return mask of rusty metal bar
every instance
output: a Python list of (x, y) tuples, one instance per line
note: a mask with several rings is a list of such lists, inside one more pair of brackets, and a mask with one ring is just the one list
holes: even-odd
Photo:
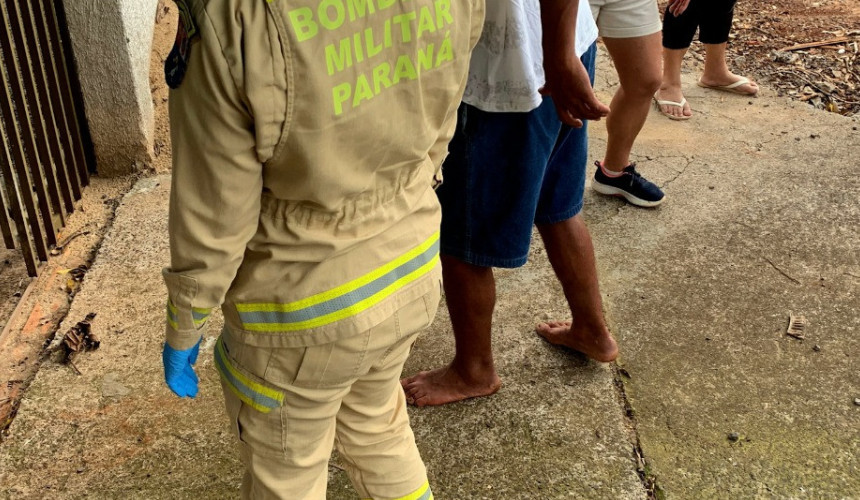
[(33, 2), (27, 1), (22, 3), (18, 0), (22, 24), (24, 25), (31, 65), (35, 78), (35, 89), (42, 117), (43, 129), (47, 133), (43, 139), (47, 142), (53, 163), (50, 173), (47, 177), (51, 194), (58, 200), (62, 200), (57, 213), (61, 220), (61, 225), (65, 225), (66, 215), (74, 210), (74, 201), (73, 196), (64, 166), (66, 161), (61, 142), (61, 128), (57, 118), (60, 112), (59, 108), (55, 107), (51, 94), (47, 69), (52, 61), (46, 46), (41, 43), (39, 34), (43, 31), (43, 27), (36, 18), (33, 11)]
[(11, 206), (9, 202), (5, 183), (2, 177), (0, 177), (0, 231), (2, 231), (3, 239), (7, 249), (14, 249), (15, 247), (14, 230), (9, 214), (11, 210)]
[(7, 248), (15, 248), (19, 244), (30, 276), (37, 276), (40, 261), (48, 261), (48, 246), (56, 243), (58, 229), (64, 225), (67, 217), (74, 209), (75, 201), (81, 199), (83, 187), (89, 183), (89, 172), (94, 171), (95, 159), (83, 110), (83, 102), (72, 58), (69, 38), (64, 25), (65, 14), (60, 0), (4, 0), (0, 5), (0, 143), (0, 233)]
[(61, 95), (63, 91), (60, 83), (57, 57), (62, 62), (62, 54), (58, 54), (54, 49), (52, 35), (47, 25), (46, 16), (43, 0), (35, 0), (28, 3), (33, 10), (33, 23), (38, 29), (38, 35), (47, 74), (47, 92), (50, 97), (52, 110), (58, 132), (57, 140), (61, 146), (63, 161), (57, 167), (61, 183), (65, 183), (64, 198), (68, 212), (74, 211), (74, 201), (80, 199), (82, 195), (81, 185), (77, 175), (76, 159), (74, 151), (75, 146), (72, 140), (72, 134), (69, 126), (70, 120), (69, 116), (74, 114), (74, 109), (67, 109), (63, 104)]
[[(7, 136), (16, 147), (12, 146), (12, 165), (17, 173), (18, 181), (18, 194), (24, 203), (26, 218), (30, 226), (33, 245), (40, 260), (47, 261), (48, 255), (48, 247), (40, 223), (33, 191), (33, 184), (28, 171), (28, 166), (33, 166), (32, 173), (38, 172), (38, 154), (33, 140), (33, 129), (30, 123), (30, 116), (26, 108), (15, 107), (15, 103), (24, 107), (25, 100), (23, 88), (20, 79), (21, 74), (13, 47), (13, 41), (10, 31), (14, 31), (9, 21), (9, 14), (4, 1), (0, 10), (3, 29), (0, 29), (0, 49), (8, 74), (3, 72), (3, 91), (6, 95), (4, 99), (0, 100)], [(45, 226), (45, 231), (55, 235), (47, 197), (39, 197), (38, 202), (43, 213), (49, 214), (41, 219)], [(16, 122), (20, 122), (20, 130)]]
[(18, 58), (19, 82), (22, 93), (16, 100), (19, 121), (23, 128), (26, 123), (31, 134), (25, 138), (26, 142), (35, 146), (36, 154), (31, 155), (30, 171), (33, 176), (35, 190), (39, 198), (42, 220), (46, 230), (46, 237), (50, 246), (56, 244), (56, 235), (65, 222), (65, 215), (53, 166), (56, 162), (48, 145), (49, 132), (46, 126), (38, 91), (39, 84), (33, 66), (34, 56), (30, 51), (27, 34), (29, 27), (23, 22), (19, 0), (5, 2), (7, 19), (12, 29), (15, 50)]
[(62, 169), (63, 157), (59, 141), (60, 134), (56, 122), (48, 90), (48, 82), (43, 55), (38, 40), (38, 28), (33, 18), (30, 2), (21, 3), (20, 0), (14, 0), (14, 4), (19, 23), (23, 30), (24, 46), (31, 77), (31, 99), (38, 111), (33, 117), (41, 135), (36, 140), (48, 154), (41, 157), (49, 159), (43, 165), (48, 194), (51, 198), (54, 213), (59, 220), (58, 229), (65, 225), (67, 214), (73, 210), (73, 202), (70, 191), (67, 191), (68, 182)]
[[(26, 215), (28, 209), (35, 213), (35, 208), (32, 201), (32, 193), (29, 189), (29, 177), (24, 177), (24, 189), (19, 189), (13, 166), (16, 161), (22, 161), (24, 154), (19, 142), (12, 140), (12, 135), (17, 133), (14, 122), (14, 117), (10, 114), (12, 108), (11, 97), (9, 93), (5, 68), (0, 67), (0, 113), (0, 117), (2, 137), (2, 149), (0, 157), (0, 168), (12, 210), (12, 216), (16, 226), (24, 260), (29, 274), (35, 277), (38, 271), (38, 264), (34, 250), (35, 239), (32, 232), (33, 226), (27, 224), (28, 218), (31, 224), (34, 220)], [(21, 191), (28, 191), (30, 196), (22, 196)], [(34, 230), (41, 231), (37, 220)], [(24, 200), (26, 205), (21, 205)]]
[(64, 107), (73, 114), (69, 124), (77, 171), (81, 187), (89, 184), (89, 171), (95, 171), (95, 159), (91, 148), (84, 146), (91, 144), (84, 114), (83, 100), (77, 82), (73, 77), (76, 73), (70, 41), (67, 33), (64, 29), (65, 25), (65, 15), (61, 1), (55, 0), (48, 0), (45, 4), (45, 19), (47, 28), (55, 36), (51, 36), (52, 50), (64, 63), (58, 65), (58, 75), (62, 91), (61, 95)]

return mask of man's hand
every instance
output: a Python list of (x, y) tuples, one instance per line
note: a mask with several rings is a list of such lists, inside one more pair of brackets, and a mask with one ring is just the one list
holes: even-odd
[(562, 122), (574, 127), (582, 127), (582, 119), (597, 120), (609, 114), (609, 108), (600, 102), (595, 96), (590, 82), (589, 75), (576, 54), (576, 29), (579, 0), (541, 0), (541, 17), (543, 32), (543, 47), (546, 84), (541, 92), (552, 97), (559, 117)]
[(606, 116), (611, 109), (598, 100), (594, 93), (587, 71), (579, 59), (575, 58), (575, 53), (572, 61), (545, 61), (546, 84), (540, 93), (552, 97), (560, 120), (564, 123), (577, 128), (582, 126), (582, 120), (598, 120)]
[(199, 340), (195, 346), (187, 350), (179, 351), (172, 348), (165, 342), (162, 355), (166, 383), (171, 390), (179, 397), (187, 397), (194, 398), (198, 392), (198, 378), (192, 366), (195, 364), (199, 353), (200, 343)]
[(668, 9), (671, 14), (676, 17), (680, 16), (687, 8), (691, 0), (669, 0), (668, 5)]

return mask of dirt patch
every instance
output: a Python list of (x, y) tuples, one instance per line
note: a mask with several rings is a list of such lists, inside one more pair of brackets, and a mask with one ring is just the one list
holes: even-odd
[(168, 113), (168, 99), (169, 89), (166, 84), (164, 73), (164, 63), (173, 46), (176, 33), (178, 18), (178, 10), (173, 2), (161, 0), (158, 5), (152, 50), (149, 76), (154, 110), (155, 123), (154, 146), (154, 169), (158, 174), (169, 172), (171, 167), (171, 146)]
[[(110, 224), (115, 209), (123, 195), (129, 189), (135, 178), (101, 179), (95, 176), (64, 229), (57, 235), (60, 242), (78, 232), (82, 233), (82, 237), (67, 245), (60, 254), (51, 258), (41, 269), (41, 277), (35, 282), (31, 293), (25, 293), (30, 282), (19, 250), (0, 250), (0, 330), (8, 325), (7, 332), (0, 336), (0, 432), (8, 426), (16, 413), (19, 399), (35, 374), (47, 343), (67, 311), (71, 300), (80, 284), (80, 279), (70, 280), (75, 269), (87, 270)], [(154, 170), (160, 173), (169, 172), (171, 163), (170, 137), (167, 108), (168, 92), (163, 70), (164, 62), (172, 47), (178, 20), (178, 11), (173, 3), (161, 0), (155, 13), (156, 21), (149, 75), (155, 115), (154, 156)], [(15, 309), (20, 301), (21, 306), (16, 314)]]
[[(731, 68), (737, 73), (748, 75), (775, 89), (779, 95), (808, 103), (817, 108), (850, 116), (860, 114), (860, 70), (857, 63), (860, 58), (860, 4), (855, 0), (758, 0), (754, 1), (739, 1), (735, 9), (734, 25), (729, 46)], [(784, 50), (794, 45), (842, 39), (842, 41), (800, 50)], [(695, 57), (701, 61), (704, 55), (703, 46), (697, 42), (691, 47)]]
[(0, 249), (0, 331), (4, 327), (15, 308), (19, 302), (22, 295), (25, 291), (31, 280), (27, 272), (26, 265), (19, 249)]
[[(69, 217), (66, 227), (58, 234), (58, 241), (69, 241), (60, 252), (41, 266), (39, 278), (31, 283), (23, 266), (23, 259), (12, 251), (5, 257), (11, 262), (0, 271), (0, 292), (5, 299), (0, 310), (4, 315), (4, 327), (0, 336), (0, 442), (4, 439), (2, 433), (15, 416), (20, 398), (35, 374), (47, 343), (64, 317), (83, 277), (72, 278), (76, 270), (85, 271), (92, 262), (96, 252), (110, 225), (116, 207), (123, 194), (127, 192), (134, 177), (104, 179), (92, 176), (90, 185), (85, 189), (83, 198), (78, 202), (76, 211)], [(22, 292), (30, 284), (30, 291)], [(80, 232), (80, 237), (70, 238)], [(23, 297), (15, 295), (23, 292)]]

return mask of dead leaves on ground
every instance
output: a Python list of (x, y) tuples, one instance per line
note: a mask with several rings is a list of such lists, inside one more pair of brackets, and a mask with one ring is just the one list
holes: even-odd
[(79, 373), (81, 373), (74, 364), (74, 358), (81, 352), (96, 350), (100, 347), (100, 340), (98, 336), (92, 332), (92, 322), (97, 313), (93, 312), (87, 315), (84, 319), (69, 329), (69, 330), (64, 336), (60, 347), (63, 353), (61, 358), (61, 362), (69, 364)]

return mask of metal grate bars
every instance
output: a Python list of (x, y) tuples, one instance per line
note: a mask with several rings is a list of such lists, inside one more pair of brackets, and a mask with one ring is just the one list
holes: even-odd
[(0, 150), (0, 210), (0, 228), (6, 248), (14, 248), (16, 241), (20, 245), (30, 276), (36, 276), (40, 262), (47, 260), (50, 246), (55, 245), (58, 232), (82, 195), (82, 189), (88, 182), (89, 163), (85, 151), (83, 110), (79, 100), (74, 98), (77, 82), (74, 74), (67, 34), (61, 32), (63, 15), (61, 0), (5, 0), (0, 7), (0, 130), (3, 144)]

